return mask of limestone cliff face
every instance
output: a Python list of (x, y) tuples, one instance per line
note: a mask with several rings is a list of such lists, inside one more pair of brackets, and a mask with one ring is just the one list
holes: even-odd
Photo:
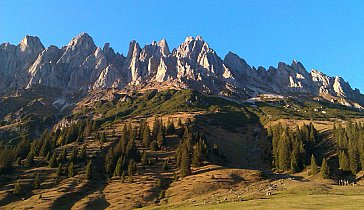
[(344, 81), (341, 77), (330, 77), (316, 70), (308, 72), (300, 62), (294, 61), (290, 64), (280, 62), (277, 68), (271, 67), (267, 69), (260, 67), (256, 68), (249, 66), (247, 62), (234, 53), (230, 52), (222, 60), (216, 53), (200, 36), (195, 37), (187, 37), (183, 43), (171, 51), (165, 39), (146, 45), (142, 48), (136, 41), (130, 42), (127, 57), (115, 52), (107, 42), (102, 49), (96, 46), (92, 38), (86, 33), (82, 33), (74, 38), (65, 46), (61, 48), (54, 46), (44, 47), (38, 37), (26, 36), (17, 46), (7, 43), (0, 44), (0, 90), (1, 94), (24, 88), (30, 88), (35, 85), (40, 84), (48, 86), (61, 88), (66, 91), (84, 91), (111, 88), (121, 88), (131, 85), (146, 84), (156, 82), (164, 82), (177, 83), (210, 94), (223, 94), (248, 97), (256, 94), (269, 92), (287, 95), (294, 93), (316, 96), (327, 95), (364, 104), (364, 98), (358, 89), (353, 90), (348, 82)]

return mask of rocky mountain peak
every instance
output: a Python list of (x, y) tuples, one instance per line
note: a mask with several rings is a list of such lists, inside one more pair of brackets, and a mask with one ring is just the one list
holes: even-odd
[(39, 38), (35, 36), (32, 36), (26, 35), (18, 45), (21, 52), (36, 53), (38, 53), (44, 50), (44, 47)]
[(274, 93), (286, 95), (293, 93), (302, 93), (314, 96), (319, 96), (324, 94), (355, 101), (364, 104), (364, 96), (357, 90), (353, 90), (348, 83), (339, 77), (330, 77), (314, 69), (309, 74), (301, 62), (294, 59), (290, 65), (280, 61), (277, 68), (269, 67), (267, 71), (264, 67), (253, 68), (242, 58), (230, 51), (222, 60), (201, 36), (193, 37), (188, 37), (171, 53), (166, 39), (155, 41), (141, 48), (139, 44), (134, 40), (130, 42), (127, 57), (115, 52), (107, 42), (102, 48), (97, 47), (89, 34), (81, 33), (74, 38), (65, 46), (61, 48), (54, 46), (45, 49), (38, 37), (26, 36), (17, 46), (6, 43), (0, 45), (0, 89), (4, 92), (40, 84), (61, 88), (68, 91), (83, 91), (91, 89), (101, 89), (113, 87), (122, 88), (128, 85), (145, 84), (151, 82), (168, 82), (181, 84), (209, 94), (219, 94), (227, 91), (234, 95), (255, 96), (261, 93)]
[(170, 54), (169, 46), (168, 45), (166, 40), (164, 39), (160, 40), (157, 44), (158, 45), (163, 56), (166, 56)]
[(67, 46), (67, 49), (71, 49), (73, 50), (77, 48), (88, 49), (95, 49), (96, 47), (94, 42), (92, 38), (89, 34), (85, 33), (82, 33), (78, 35), (69, 42)]

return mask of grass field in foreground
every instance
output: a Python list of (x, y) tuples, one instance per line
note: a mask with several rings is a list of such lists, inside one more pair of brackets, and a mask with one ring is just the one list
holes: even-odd
[(364, 185), (350, 186), (340, 186), (321, 183), (321, 181), (317, 182), (306, 182), (290, 181), (285, 183), (287, 188), (281, 191), (277, 191), (274, 195), (260, 199), (247, 200), (238, 202), (227, 202), (212, 204), (204, 204), (206, 205), (199, 204), (198, 206), (191, 203), (186, 205), (170, 204), (170, 205), (148, 208), (145, 209), (161, 210), (162, 209), (173, 209), (182, 210), (186, 209), (190, 210), (226, 210), (235, 209), (233, 210), (242, 209), (277, 209), (281, 210), (294, 209), (345, 209), (349, 210), (364, 209)]
[(237, 202), (229, 203), (224, 203), (212, 205), (208, 205), (192, 207), (191, 206), (178, 208), (176, 209), (189, 209), (202, 210), (206, 209), (210, 210), (239, 209), (300, 209), (351, 209), (349, 210), (358, 209), (364, 209), (364, 194), (360, 195), (349, 195), (351, 196), (343, 195), (294, 195), (287, 197), (254, 200), (248, 201)]

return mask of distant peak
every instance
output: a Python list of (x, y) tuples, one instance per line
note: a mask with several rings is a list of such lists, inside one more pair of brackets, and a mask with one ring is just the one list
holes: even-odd
[(38, 50), (44, 50), (44, 47), (40, 40), (37, 36), (34, 36), (26, 35), (19, 44), (21, 51), (26, 51), (27, 49)]
[(200, 41), (204, 41), (202, 37), (199, 35), (198, 36), (197, 35), (195, 39)]
[(195, 39), (193, 36), (190, 36), (186, 37), (185, 42), (197, 41), (201, 41), (204, 42), (203, 38), (201, 37), (203, 36), (198, 35), (198, 37), (197, 35)]
[(163, 39), (158, 42), (157, 44), (161, 49), (161, 51), (162, 55), (166, 55), (170, 54), (169, 47), (167, 43), (166, 39), (163, 38)]
[(76, 40), (78, 38), (86, 38), (90, 37), (91, 39), (91, 37), (88, 33), (84, 32), (83, 32), (76, 36)]
[(89, 45), (89, 44), (91, 45), (95, 45), (93, 40), (91, 36), (87, 33), (83, 32), (84, 33), (81, 33), (75, 37), (69, 42), (68, 46), (81, 45), (85, 45), (83, 44)]
[(194, 40), (195, 39), (191, 36), (187, 36), (189, 37), (186, 37), (185, 42), (190, 42)]
[(158, 41), (158, 45), (160, 46), (163, 45), (161, 46), (166, 45), (167, 45), (167, 43), (166, 39), (162, 38), (164, 39), (160, 39), (162, 40)]

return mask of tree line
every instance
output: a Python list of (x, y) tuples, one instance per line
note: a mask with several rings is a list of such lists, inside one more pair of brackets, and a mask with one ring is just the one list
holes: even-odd
[(364, 165), (364, 125), (361, 123), (355, 123), (351, 121), (348, 121), (345, 128), (340, 124), (334, 125), (333, 132), (334, 139), (336, 140), (337, 146), (338, 161), (339, 163), (339, 169), (345, 172), (350, 172), (355, 175), (358, 172), (363, 169)]

